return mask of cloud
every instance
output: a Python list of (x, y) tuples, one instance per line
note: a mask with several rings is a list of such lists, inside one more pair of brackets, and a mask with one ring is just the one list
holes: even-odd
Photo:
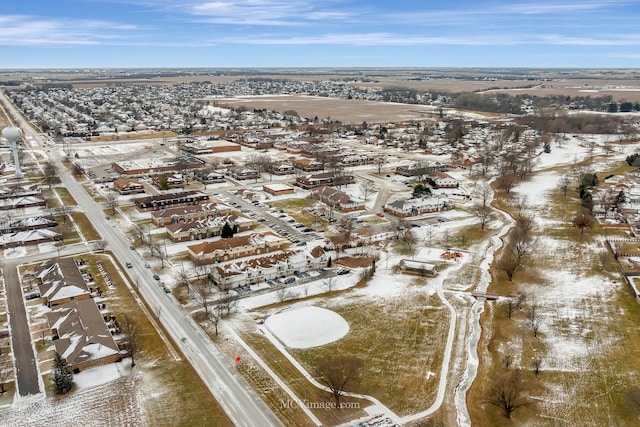
[(352, 19), (355, 14), (346, 9), (331, 9), (326, 7), (334, 2), (320, 2), (304, 0), (237, 0), (231, 1), (220, 0), (193, 4), (186, 11), (199, 18), (199, 22), (222, 24), (268, 26), (298, 26), (314, 22), (341, 21)]
[(0, 15), (0, 45), (23, 46), (58, 46), (91, 45), (100, 44), (105, 41), (122, 39), (125, 33), (146, 28), (142, 26), (126, 25), (111, 22), (96, 20), (43, 19), (27, 15)]
[(521, 34), (517, 35), (507, 34), (469, 34), (457, 36), (438, 36), (404, 35), (389, 33), (335, 33), (310, 36), (299, 36), (279, 37), (264, 35), (242, 37), (220, 38), (221, 42), (241, 44), (264, 45), (341, 45), (364, 46), (401, 46), (434, 45), (498, 46), (531, 45), (572, 45), (595, 46), (627, 46), (640, 45), (640, 34), (622, 35), (614, 38), (576, 37), (570, 37), (552, 34)]

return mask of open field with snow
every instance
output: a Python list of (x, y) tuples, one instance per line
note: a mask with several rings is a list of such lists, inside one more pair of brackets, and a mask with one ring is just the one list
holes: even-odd
[[(472, 420), (478, 425), (502, 425), (505, 421), (499, 410), (485, 402), (491, 387), (504, 372), (518, 368), (523, 372), (523, 387), (532, 404), (513, 413), (514, 423), (541, 426), (576, 425), (590, 426), (611, 425), (632, 425), (637, 421), (625, 401), (625, 391), (637, 385), (640, 369), (635, 362), (640, 354), (640, 336), (637, 326), (640, 321), (640, 309), (604, 243), (605, 230), (596, 225), (581, 236), (580, 231), (572, 227), (572, 219), (581, 208), (577, 193), (572, 188), (565, 199), (557, 185), (560, 174), (569, 171), (569, 166), (560, 167), (560, 162), (551, 162), (552, 170), (539, 172), (515, 187), (512, 195), (506, 198), (526, 197), (525, 212), (535, 219), (535, 250), (511, 282), (495, 263), (489, 292), (505, 295), (522, 292), (527, 294), (526, 303), (509, 318), (506, 301), (486, 304), (482, 319), (485, 330), (479, 347), (481, 360), (479, 373), (467, 399)], [(623, 152), (617, 155), (596, 157), (588, 166), (605, 176), (625, 162)], [(539, 331), (535, 337), (529, 313), (535, 304), (540, 317)], [(535, 379), (533, 363), (537, 358), (542, 361), (539, 379)], [(502, 206), (515, 215), (516, 209), (503, 201)]]
[(416, 120), (431, 120), (437, 113), (437, 108), (429, 106), (388, 103), (350, 99), (352, 100), (321, 97), (285, 95), (281, 96), (265, 96), (215, 99), (221, 105), (235, 108), (241, 106), (249, 108), (262, 108), (279, 111), (294, 110), (301, 116), (312, 118), (316, 116), (320, 118), (329, 117), (347, 123), (355, 123), (359, 124), (365, 121), (369, 123)]

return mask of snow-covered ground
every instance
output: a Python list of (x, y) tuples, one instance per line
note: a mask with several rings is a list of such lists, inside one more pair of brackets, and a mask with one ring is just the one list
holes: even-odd
[(338, 340), (347, 334), (349, 330), (349, 325), (340, 315), (330, 310), (313, 306), (306, 306), (287, 310), (268, 317), (265, 322), (267, 329), (285, 345), (291, 348), (310, 348), (324, 345)]

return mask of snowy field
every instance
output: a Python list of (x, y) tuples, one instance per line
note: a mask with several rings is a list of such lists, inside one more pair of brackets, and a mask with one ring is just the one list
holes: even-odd
[(265, 324), (268, 330), (282, 342), (286, 346), (292, 348), (308, 348), (321, 346), (338, 340), (347, 334), (349, 330), (349, 325), (339, 314), (327, 309), (311, 306), (307, 306), (288, 310), (271, 316), (266, 319)]

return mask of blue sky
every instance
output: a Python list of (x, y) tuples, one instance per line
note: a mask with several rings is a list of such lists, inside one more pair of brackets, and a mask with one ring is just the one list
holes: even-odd
[(460, 0), (397, 0), (213, 0), (5, 0), (0, 3), (0, 68), (186, 67), (541, 67), (640, 68), (640, 1), (596, 0), (516, 0), (512, 1)]

